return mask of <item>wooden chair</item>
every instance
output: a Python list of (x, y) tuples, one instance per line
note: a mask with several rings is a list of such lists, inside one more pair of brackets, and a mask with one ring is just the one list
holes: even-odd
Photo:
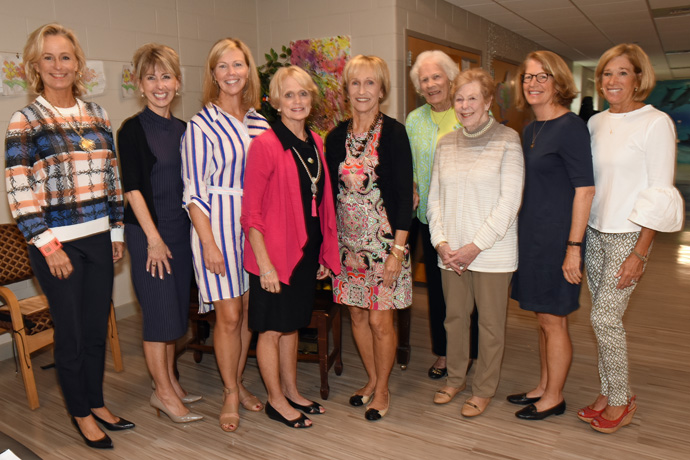
[[(53, 343), (53, 325), (46, 297), (41, 295), (19, 300), (11, 290), (4, 285), (31, 279), (33, 275), (30, 263), (27, 244), (21, 232), (15, 224), (0, 224), (0, 299), (4, 304), (0, 309), (0, 333), (11, 332), (18, 358), (29, 407), (33, 410), (39, 407), (39, 402), (31, 359), (31, 354)], [(120, 373), (123, 369), (123, 365), (117, 328), (113, 306), (111, 305), (108, 329), (109, 339), (115, 370)]]
[[(336, 375), (341, 375), (343, 369), (342, 358), (342, 332), (341, 309), (339, 305), (332, 302), (332, 291), (318, 289), (316, 293), (315, 302), (310, 324), (306, 328), (317, 330), (317, 354), (298, 351), (298, 361), (311, 362), (319, 362), (321, 384), (320, 389), (321, 397), (325, 400), (329, 395), (328, 375), (330, 368), (334, 366)], [(215, 322), (215, 311), (204, 314), (198, 314), (198, 299), (194, 291), (190, 305), (190, 319), (192, 323), (192, 338), (187, 344), (187, 349), (194, 350), (194, 359), (197, 363), (201, 362), (204, 353), (213, 353), (213, 346), (205, 342), (210, 336), (211, 324)], [(333, 347), (330, 351), (329, 334), (333, 336)], [(255, 350), (250, 349), (249, 356), (255, 356)]]

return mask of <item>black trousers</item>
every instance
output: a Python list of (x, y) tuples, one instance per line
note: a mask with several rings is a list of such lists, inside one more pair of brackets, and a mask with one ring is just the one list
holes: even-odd
[[(426, 277), (427, 281), (429, 321), (433, 353), (438, 356), (446, 356), (447, 339), (444, 323), (446, 315), (446, 307), (443, 295), (441, 276), (441, 270), (438, 266), (438, 255), (431, 242), (429, 225), (414, 219), (409, 240), (412, 245), (416, 244), (418, 231), (421, 238)], [(476, 359), (478, 350), (478, 330), (477, 311), (475, 307), (471, 317), (470, 358)]]
[(113, 286), (113, 275), (112, 246), (109, 231), (76, 240), (63, 243), (63, 249), (69, 257), (74, 269), (69, 278), (61, 280), (51, 274), (45, 259), (38, 249), (30, 244), (29, 251), (32, 268), (48, 301), (54, 324), (54, 353), (59, 382), (70, 414), (76, 417), (84, 417), (90, 414), (90, 409), (104, 406), (102, 385), (103, 381), (107, 326)]

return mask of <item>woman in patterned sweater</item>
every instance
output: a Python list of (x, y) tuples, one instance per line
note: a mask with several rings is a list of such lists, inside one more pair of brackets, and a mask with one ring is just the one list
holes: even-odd
[(112, 440), (96, 425), (97, 420), (110, 430), (132, 429), (135, 425), (112, 414), (105, 406), (102, 389), (106, 333), (113, 283), (113, 263), (123, 256), (123, 201), (110, 123), (106, 112), (98, 105), (77, 99), (86, 89), (80, 79), (85, 66), (85, 56), (73, 32), (58, 24), (47, 24), (34, 31), (28, 38), (23, 57), (29, 85), (40, 97), (11, 117), (6, 139), (6, 180), (10, 210), (28, 242), (32, 268), (48, 301), (55, 328), (55, 361), (59, 380), (72, 421), (88, 446), (96, 448), (112, 448)]

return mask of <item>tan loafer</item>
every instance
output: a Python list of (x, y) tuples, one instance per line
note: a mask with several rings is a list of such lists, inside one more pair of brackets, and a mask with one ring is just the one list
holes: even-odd
[(459, 388), (445, 387), (437, 391), (434, 396), (433, 402), (436, 404), (446, 404), (452, 401), (452, 400), (457, 394), (461, 392), (465, 389), (465, 384)]
[(488, 403), (482, 408), (473, 402), (469, 399), (465, 401), (461, 410), (461, 415), (465, 417), (474, 417), (482, 414), (488, 406), (490, 404)]

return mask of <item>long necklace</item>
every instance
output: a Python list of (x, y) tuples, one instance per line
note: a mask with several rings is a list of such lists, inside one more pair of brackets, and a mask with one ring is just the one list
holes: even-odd
[(539, 135), (549, 120), (547, 119), (536, 133), (536, 135), (535, 136), (536, 120), (533, 126), (533, 132), (532, 141), (530, 145), (530, 148), (534, 148), (536, 140)]
[(493, 124), (493, 118), (489, 116), (489, 120), (485, 126), (477, 132), (471, 133), (468, 132), (464, 126), (462, 130), (463, 134), (463, 135), (469, 138), (475, 138), (480, 136), (487, 132)]
[[(87, 152), (91, 152), (95, 149), (96, 145), (95, 141), (89, 139), (83, 138), (83, 127), (80, 127), (72, 115), (72, 119), (77, 123), (77, 127), (61, 113), (58, 108), (53, 105), (48, 99), (44, 97), (44, 98), (52, 108), (58, 113), (60, 117), (66, 121), (73, 130), (80, 138), (79, 146), (82, 150)], [(81, 105), (77, 99), (77, 105), (79, 112), (80, 119), (82, 117)], [(48, 109), (52, 117), (55, 118), (55, 115)]]
[[(364, 149), (366, 149), (366, 145), (370, 143), (373, 138), (374, 134), (374, 129), (381, 116), (381, 112), (378, 112), (369, 128), (364, 144)], [(353, 123), (353, 119), (350, 119), (347, 130), (354, 142)]]
[(316, 153), (317, 169), (317, 174), (315, 178), (312, 176), (310, 171), (302, 157), (294, 146), (292, 149), (300, 160), (306, 171), (311, 182), (312, 202), (312, 217), (317, 217), (317, 213), (316, 198), (318, 190), (317, 184), (321, 176), (322, 168), (320, 159), (318, 151), (314, 145), (313, 147)]

